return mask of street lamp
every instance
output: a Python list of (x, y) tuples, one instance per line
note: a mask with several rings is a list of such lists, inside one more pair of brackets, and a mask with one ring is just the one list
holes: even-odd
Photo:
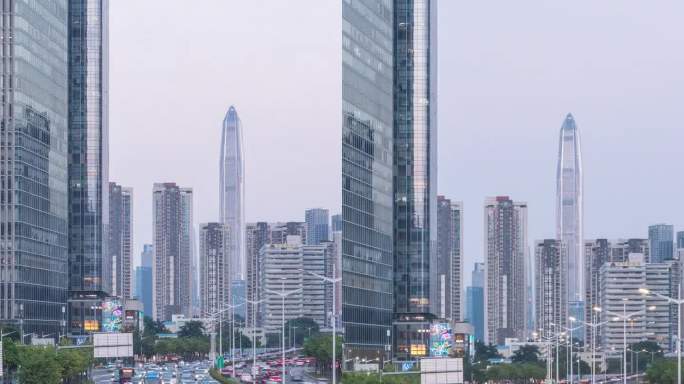
[[(647, 310), (642, 310), (630, 313), (626, 313), (626, 307), (627, 299), (623, 299), (623, 313), (621, 314), (609, 311), (602, 311), (616, 318), (613, 320), (623, 320), (623, 383), (627, 384), (627, 336), (627, 321), (633, 317), (639, 315), (645, 314)], [(649, 307), (648, 310), (654, 309), (653, 307)]]
[(645, 295), (651, 295), (668, 301), (669, 304), (676, 304), (678, 313), (677, 320), (678, 327), (677, 342), (677, 358), (678, 362), (677, 373), (678, 378), (677, 382), (680, 383), (682, 382), (682, 349), (681, 345), (682, 341), (681, 326), (682, 305), (684, 302), (681, 298), (681, 284), (679, 284), (678, 289), (678, 296), (680, 299), (674, 299), (668, 296), (663, 295), (652, 291), (646, 288), (639, 288), (639, 292)]
[[(332, 337), (332, 363), (333, 367), (332, 372), (332, 384), (336, 384), (336, 336), (336, 284), (342, 280), (342, 277), (336, 278), (331, 278), (308, 271), (302, 269), (302, 271), (318, 278), (322, 280), (327, 283), (332, 283), (332, 311), (333, 313), (332, 320), (333, 318), (332, 325), (333, 332)], [(335, 268), (335, 264), (333, 262), (332, 269), (332, 276), (336, 276)]]
[[(602, 325), (607, 324), (610, 320), (599, 323), (594, 322), (590, 323), (570, 317), (570, 321), (576, 321), (586, 326), (593, 328), (591, 340), (591, 383), (595, 384), (595, 341), (596, 329)], [(599, 312), (600, 308), (594, 306), (594, 311)], [(592, 313), (592, 319), (594, 318)]]
[[(569, 378), (568, 380), (570, 384), (574, 383), (573, 382), (573, 376), (572, 353), (572, 345), (573, 341), (572, 332), (581, 328), (583, 326), (573, 327), (575, 328), (569, 327), (564, 326), (551, 323), (551, 325), (557, 326), (563, 329), (569, 333), (568, 347), (569, 351), (569, 355), (568, 359), (569, 365)], [(574, 321), (572, 317), (571, 316), (571, 321)]]
[(253, 361), (252, 370), (253, 380), (255, 383), (256, 373), (256, 308), (259, 303), (263, 302), (263, 298), (262, 300), (246, 300), (246, 302), (252, 305), (253, 312), (252, 315), (252, 339)]
[(284, 277), (281, 281), (281, 291), (277, 291), (268, 289), (263, 289), (266, 291), (276, 295), (280, 296), (282, 300), (282, 383), (285, 384), (286, 382), (285, 357), (285, 297), (298, 292), (302, 291), (302, 287), (297, 289), (289, 291), (285, 291), (284, 284)]

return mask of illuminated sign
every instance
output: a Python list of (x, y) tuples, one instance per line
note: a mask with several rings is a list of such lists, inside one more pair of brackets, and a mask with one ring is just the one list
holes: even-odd
[(426, 346), (423, 344), (411, 344), (410, 347), (410, 352), (411, 356), (426, 356)]
[(84, 327), (85, 331), (89, 331), (90, 332), (95, 331), (99, 331), (99, 322), (96, 320), (85, 320), (84, 323)]
[(452, 327), (447, 323), (435, 323), (431, 325), (430, 334), (430, 356), (435, 357), (448, 357), (452, 351), (454, 340)]
[(103, 332), (115, 333), (116, 332), (121, 332), (123, 317), (124, 314), (123, 307), (120, 300), (115, 298), (111, 298), (102, 302), (102, 314)]

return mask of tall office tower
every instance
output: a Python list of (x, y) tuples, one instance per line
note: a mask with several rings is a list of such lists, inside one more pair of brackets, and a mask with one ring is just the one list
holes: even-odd
[[(671, 352), (676, 352), (677, 325), (678, 317), (677, 306), (674, 306), (666, 300), (650, 294), (646, 299), (647, 317), (647, 335), (649, 340), (658, 343), (663, 350)], [(645, 286), (653, 292), (670, 297), (678, 298), (678, 292), (681, 281), (681, 272), (679, 260), (666, 260), (659, 263), (653, 263), (645, 264), (646, 275)]]
[(305, 212), (306, 234), (307, 232), (306, 243), (308, 245), (317, 245), (324, 241), (328, 241), (330, 229), (329, 222), (329, 212), (327, 209), (315, 208), (306, 210)]
[(345, 330), (345, 343), (348, 359), (375, 359), (379, 354), (387, 359), (386, 346), (390, 345), (393, 308), (393, 188), (394, 54), (394, 2), (381, 0), (343, 1), (342, 6), (342, 200), (343, 231), (342, 246), (343, 269), (342, 273), (343, 299), (342, 319)]
[(505, 195), (494, 198), (487, 198), (484, 205), (486, 277), (487, 279), (485, 292), (486, 322), (487, 327), (486, 336), (486, 343), (504, 344), (505, 338), (512, 338), (525, 339), (526, 319), (526, 282), (525, 271), (527, 247), (527, 203), (515, 202)]
[(684, 231), (678, 231), (676, 235), (676, 239), (677, 249), (684, 249)]
[(674, 228), (672, 225), (662, 224), (650, 225), (648, 229), (648, 234), (650, 249), (650, 262), (659, 263), (666, 260), (670, 260), (673, 258), (674, 236)]
[(220, 172), (220, 222), (228, 225), (232, 241), (230, 247), (232, 280), (244, 280), (245, 273), (244, 234), (244, 156), (242, 124), (234, 106), (230, 106), (223, 121), (221, 145)]
[(262, 268), (261, 280), (264, 317), (263, 324), (266, 333), (279, 333), (282, 326), (282, 297), (274, 292), (285, 292), (285, 321), (301, 317), (309, 317), (316, 321), (321, 327), (325, 326), (326, 314), (326, 284), (321, 280), (313, 276), (309, 272), (324, 275), (330, 259), (329, 246), (324, 244), (312, 246), (302, 245), (300, 236), (289, 236), (285, 244), (270, 244), (261, 248)]
[(581, 147), (579, 130), (572, 114), (568, 114), (560, 130), (557, 175), (556, 212), (557, 228), (557, 237), (567, 248), (567, 265), (564, 269), (564, 274), (567, 281), (567, 300), (570, 304), (569, 309), (572, 315), (577, 317), (581, 313), (583, 296), (584, 271), (583, 264), (583, 181)]
[(143, 250), (141, 253), (141, 266), (148, 267), (152, 268), (154, 264), (154, 259), (155, 255), (154, 246), (153, 244), (144, 244), (143, 246)]
[(278, 222), (276, 223), (270, 223), (270, 240), (271, 244), (283, 244), (287, 243), (288, 236), (299, 236), (304, 244), (306, 244), (307, 235), (306, 226), (306, 222)]
[(229, 258), (230, 240), (231, 234), (227, 225), (220, 223), (204, 223), (200, 225), (199, 235), (200, 241), (199, 269), (200, 269), (199, 279), (201, 303), (200, 308), (203, 314), (217, 312), (230, 302), (231, 289), (230, 272), (231, 267)]
[(342, 215), (340, 214), (335, 214), (337, 215), (332, 215), (331, 220), (332, 228), (331, 226), (331, 231), (333, 232), (337, 232), (337, 231), (341, 232), (343, 227), (343, 222)]
[(270, 227), (268, 223), (264, 222), (259, 222), (255, 223), (248, 223), (246, 226), (246, 240), (245, 244), (246, 256), (246, 299), (248, 300), (246, 307), (246, 317), (247, 325), (251, 327), (252, 324), (261, 325), (261, 313), (259, 304), (253, 304), (248, 301), (256, 302), (260, 300), (261, 296), (260, 278), (261, 268), (261, 264), (260, 251), (263, 246), (270, 243)]
[(68, 115), (68, 18), (67, 1), (33, 2), (11, 0), (0, 3), (2, 15), (1, 40), (2, 74), (0, 106), (0, 150), (3, 156), (0, 165), (0, 228), (0, 271), (0, 322), (22, 324), (25, 332), (64, 332), (62, 325), (68, 293), (68, 264), (67, 231), (69, 214), (67, 169)]
[(639, 293), (639, 288), (645, 287), (645, 267), (640, 254), (630, 254), (628, 260), (622, 262), (606, 263), (600, 268), (599, 281), (601, 285), (599, 299), (601, 311), (598, 317), (598, 321), (608, 321), (613, 315), (607, 312), (632, 314), (644, 311), (644, 313), (631, 316), (629, 323), (629, 332), (625, 335), (623, 327), (623, 321), (610, 321), (601, 327), (600, 338), (602, 349), (611, 355), (622, 355), (624, 348), (624, 336), (628, 345), (646, 340), (645, 329), (646, 318), (645, 314), (646, 306), (646, 297)]
[[(601, 267), (599, 279), (601, 286), (600, 296), (601, 310), (598, 314), (598, 321), (607, 321), (614, 317), (611, 313), (624, 314), (634, 314), (628, 323), (629, 329), (626, 336), (628, 345), (646, 340), (658, 343), (666, 351), (673, 351), (673, 345), (672, 341), (676, 335), (676, 310), (664, 300), (651, 295), (645, 297), (639, 293), (639, 288), (647, 288), (653, 292), (668, 296), (676, 295), (680, 277), (678, 263), (672, 260), (661, 263), (645, 263), (643, 254), (631, 253), (626, 261), (606, 263)], [(624, 333), (622, 321), (610, 321), (605, 325), (601, 327), (601, 345), (604, 350), (617, 355), (622, 354), (624, 342)]]
[[(68, 170), (69, 184), (69, 294), (70, 308), (69, 313), (72, 332), (79, 334), (99, 329), (101, 300), (111, 294), (112, 266), (108, 250), (109, 199), (108, 170), (108, 0), (76, 0), (68, 2), (69, 66), (69, 144)], [(42, 30), (52, 30), (41, 25)], [(33, 76), (32, 83), (40, 77)]]
[(454, 202), (440, 195), (437, 199), (437, 267), (438, 290), (439, 310), (437, 314), (439, 318), (446, 319), (458, 322), (463, 319), (463, 297), (462, 293), (463, 287), (463, 257), (462, 252), (463, 246), (462, 229), (463, 219), (461, 202)]
[(135, 297), (142, 301), (145, 316), (153, 317), (153, 275), (154, 253), (154, 247), (150, 244), (144, 244), (141, 254), (141, 264), (136, 270)]
[(439, 312), (437, 265), (437, 94), (437, 0), (396, 0), (394, 4), (393, 44), (394, 72), (394, 133), (393, 137), (394, 209), (394, 336), (395, 347), (394, 356), (399, 360), (414, 360), (426, 354), (427, 344), (418, 330), (424, 329)]
[(466, 308), (465, 321), (470, 323), (473, 326), (475, 339), (484, 343), (485, 337), (485, 321), (484, 298), (485, 264), (476, 262), (471, 276), (471, 286), (467, 288), (466, 295)]
[(109, 182), (109, 241), (108, 247), (109, 255), (109, 259), (112, 263), (112, 295), (124, 299), (132, 298), (133, 289), (132, 286), (132, 247), (133, 243), (132, 238), (132, 204), (133, 192), (131, 188), (123, 187), (113, 182)]
[(561, 242), (555, 238), (535, 242), (535, 268), (536, 272), (535, 291), (535, 310), (536, 328), (544, 337), (551, 338), (558, 325), (566, 326), (568, 317), (567, 282), (565, 278), (565, 271), (567, 247), (562, 246)]
[[(630, 255), (635, 254), (643, 255), (645, 262), (649, 263), (649, 245), (647, 239), (620, 239), (616, 240), (601, 239), (585, 240), (584, 255), (585, 260), (584, 265), (585, 270), (584, 275), (585, 280), (584, 287), (585, 291), (584, 298), (584, 320), (589, 323), (594, 322), (596, 315), (593, 307), (600, 307), (600, 293), (601, 289), (600, 278), (600, 269), (605, 263), (621, 262), (625, 262), (629, 260)], [(584, 340), (590, 341), (593, 336), (596, 340), (600, 340), (601, 328), (584, 327)], [(596, 331), (596, 335), (591, 334)]]
[(192, 258), (192, 190), (188, 188), (182, 188), (173, 183), (155, 183), (153, 189), (153, 230), (155, 255), (154, 270), (154, 290), (153, 317), (158, 320), (169, 320), (173, 314), (183, 314), (190, 316), (191, 295), (193, 279), (191, 270)]

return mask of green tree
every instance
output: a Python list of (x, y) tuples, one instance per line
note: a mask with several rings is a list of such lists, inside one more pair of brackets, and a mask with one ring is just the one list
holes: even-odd
[[(317, 372), (324, 374), (330, 374), (331, 372), (330, 368), (332, 364), (332, 335), (318, 335), (320, 336), (313, 337), (306, 340), (303, 347), (303, 351), (305, 355), (316, 358)], [(342, 357), (342, 349), (343, 339), (339, 336), (337, 336), (336, 345), (336, 363), (340, 364)]]
[(538, 346), (534, 345), (524, 345), (514, 352), (511, 360), (515, 363), (538, 363), (539, 361), (540, 352)]
[(89, 348), (87, 349), (62, 349), (57, 351), (57, 359), (62, 368), (62, 377), (65, 383), (70, 383), (79, 381), (85, 374), (93, 362), (93, 350)]
[(180, 329), (178, 333), (178, 338), (195, 337), (202, 337), (205, 335), (205, 331), (204, 324), (199, 321), (186, 321)]
[(650, 384), (674, 384), (677, 380), (677, 359), (659, 359), (649, 366), (646, 372), (646, 378)]
[(475, 353), (474, 362), (486, 362), (491, 359), (497, 359), (502, 357), (498, 352), (497, 347), (491, 344), (487, 345), (479, 341), (476, 341), (475, 346)]
[(20, 351), (20, 367), (18, 373), (19, 382), (23, 384), (59, 384), (62, 380), (62, 367), (58, 359), (54, 348), (38, 347), (23, 347)]
[(313, 337), (319, 335), (319, 326), (313, 319), (305, 317), (301, 317), (287, 321), (285, 327), (285, 333), (288, 344), (294, 340), (294, 344), (297, 346), (303, 345), (306, 338), (310, 335)]

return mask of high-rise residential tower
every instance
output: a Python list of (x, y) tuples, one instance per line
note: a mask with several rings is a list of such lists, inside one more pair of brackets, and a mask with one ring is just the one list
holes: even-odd
[(109, 242), (108, 247), (109, 255), (109, 259), (112, 263), (112, 295), (125, 299), (132, 298), (133, 291), (132, 282), (132, 248), (133, 244), (132, 233), (132, 224), (133, 192), (131, 188), (123, 187), (113, 182), (109, 182)]
[(567, 294), (571, 312), (581, 307), (581, 303), (583, 299), (584, 270), (583, 265), (583, 184), (581, 145), (579, 130), (572, 114), (567, 114), (560, 131), (557, 172), (556, 208), (557, 232), (557, 239), (561, 241), (567, 249), (567, 267), (564, 267), (564, 274), (567, 281)]
[(437, 21), (437, 0), (395, 0), (394, 5), (394, 53), (394, 133), (393, 137), (394, 203), (394, 298), (395, 358), (411, 360), (421, 357), (424, 349), (411, 350), (413, 345), (426, 344), (417, 331), (425, 328), (431, 319), (439, 315), (439, 280), (435, 267), (437, 263)]
[[(602, 286), (600, 279), (600, 271), (604, 264), (611, 263), (621, 263), (629, 261), (630, 255), (638, 254), (642, 256), (645, 262), (649, 263), (649, 245), (647, 239), (619, 239), (615, 240), (601, 239), (585, 240), (584, 251), (584, 256), (585, 260), (584, 265), (585, 270), (584, 274), (585, 280), (584, 307), (583, 316), (586, 323), (593, 323), (596, 319), (596, 314), (593, 308), (601, 305), (600, 299)], [(584, 340), (588, 342), (592, 340), (601, 340), (602, 327), (584, 327)]]
[(673, 259), (674, 251), (674, 229), (673, 225), (663, 224), (650, 225), (648, 229), (648, 234), (650, 250), (650, 261), (654, 263), (659, 263), (664, 261)]
[(112, 293), (112, 265), (108, 251), (109, 199), (108, 170), (108, 0), (75, 0), (68, 2), (69, 64), (69, 173), (69, 255), (70, 307), (69, 314), (72, 333), (83, 333), (100, 329), (101, 300)]
[(503, 344), (506, 338), (513, 338), (524, 339), (526, 326), (526, 272), (525, 268), (528, 249), (527, 240), (527, 204), (520, 202), (515, 202), (506, 196), (499, 196), (495, 198), (489, 198), (485, 201), (484, 212), (485, 234), (486, 285), (485, 292), (486, 322), (487, 329), (485, 343)]
[(230, 258), (231, 268), (231, 280), (244, 280), (245, 273), (244, 234), (245, 230), (244, 223), (244, 156), (242, 124), (234, 106), (230, 106), (223, 121), (220, 163), (220, 222), (226, 224), (231, 235), (231, 242), (228, 253)]
[(463, 211), (461, 202), (454, 202), (440, 195), (437, 199), (437, 257), (438, 263), (436, 272), (438, 287), (439, 310), (436, 315), (440, 318), (457, 322), (463, 320), (463, 257), (462, 253), (463, 245), (462, 229), (463, 225)]
[(559, 325), (566, 326), (568, 317), (567, 284), (565, 277), (566, 254), (567, 250), (558, 239), (547, 239), (535, 242), (535, 290), (534, 294), (535, 302), (535, 316), (536, 330), (540, 332), (542, 337), (551, 338)]
[(343, 298), (342, 319), (345, 330), (345, 343), (348, 359), (376, 358), (380, 354), (387, 357), (386, 346), (391, 344), (391, 331), (393, 308), (393, 183), (394, 57), (394, 2), (381, 0), (342, 1), (342, 212), (344, 228), (342, 242), (343, 269), (342, 274)]
[(22, 323), (26, 332), (63, 332), (69, 284), (68, 279), (68, 170), (68, 72), (68, 4), (66, 0), (47, 2), (30, 2), (18, 0), (0, 2), (2, 17), (1, 39), (2, 75), (0, 105), (0, 148), (3, 158), (0, 164), (0, 209), (3, 213), (0, 217), (0, 241), (3, 245), (0, 249), (0, 322)]
[(306, 241), (306, 245), (317, 245), (324, 241), (328, 241), (330, 233), (329, 217), (329, 213), (328, 209), (316, 208), (305, 210), (306, 234), (307, 232)]
[(230, 233), (228, 228), (225, 224), (219, 223), (205, 223), (200, 225), (199, 235), (200, 241), (199, 270), (199, 287), (201, 302), (200, 309), (203, 314), (217, 312), (230, 302), (231, 286), (230, 275), (230, 262), (228, 259), (228, 250), (230, 243)]
[(246, 226), (246, 240), (245, 244), (246, 256), (246, 298), (248, 301), (246, 307), (246, 315), (247, 325), (251, 327), (253, 323), (260, 327), (262, 318), (259, 304), (251, 304), (260, 300), (262, 289), (260, 285), (261, 275), (261, 264), (260, 251), (263, 246), (271, 243), (271, 236), (270, 227), (267, 222), (259, 222), (255, 223), (248, 223)]
[(191, 307), (191, 293), (194, 280), (191, 268), (193, 254), (192, 250), (193, 234), (192, 189), (179, 187), (174, 183), (155, 183), (153, 190), (153, 230), (155, 258), (154, 262), (153, 285), (154, 294), (153, 301), (153, 317), (158, 320), (170, 320), (172, 314), (184, 314), (190, 317)]

